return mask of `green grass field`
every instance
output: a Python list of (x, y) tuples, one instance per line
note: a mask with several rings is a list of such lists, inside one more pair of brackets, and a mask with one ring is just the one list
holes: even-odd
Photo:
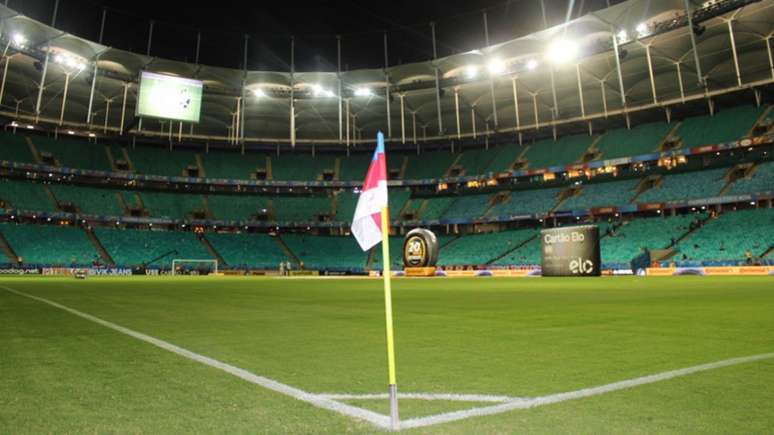
[[(54, 302), (311, 393), (386, 393), (386, 366), (382, 288), (378, 279), (164, 278), (1, 278), (0, 289), (0, 433), (372, 433), (384, 431), (373, 424), (302, 402), (160, 348), (48, 304), (12, 293), (7, 288)], [(722, 360), (774, 352), (774, 279), (767, 277), (724, 278), (678, 277), (670, 278), (507, 279), (503, 278), (394, 280), (394, 301), (399, 392), (459, 393), (535, 397), (571, 391)], [(407, 430), (413, 433), (769, 433), (774, 428), (774, 357), (589, 397)], [(401, 399), (400, 409), (403, 420), (483, 406), (493, 403)], [(345, 400), (341, 402), (387, 414), (386, 399)]]

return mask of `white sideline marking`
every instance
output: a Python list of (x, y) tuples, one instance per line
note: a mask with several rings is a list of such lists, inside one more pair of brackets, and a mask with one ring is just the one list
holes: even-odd
[[(650, 375), (579, 390), (531, 398), (504, 396), (468, 394), (418, 393), (399, 393), (399, 397), (406, 399), (493, 402), (499, 404), (433, 415), (401, 421), (400, 428), (405, 429), (423, 427), (475, 417), (497, 414), (519, 409), (526, 409), (594, 396), (667, 380), (709, 370), (774, 358), (774, 352), (724, 360)], [(223, 371), (249, 382), (315, 406), (369, 422), (378, 427), (387, 430), (391, 428), (389, 417), (378, 413), (336, 401), (337, 400), (386, 399), (388, 394), (338, 394), (334, 393), (314, 394), (247, 371), (185, 349), (159, 339), (132, 330), (41, 297), (30, 295), (0, 284), (0, 288), (17, 295), (44, 303), (106, 327), (154, 345), (158, 347), (192, 360)]]
[(17, 295), (44, 303), (119, 332), (154, 345), (160, 348), (192, 360), (223, 371), (249, 382), (307, 403), (317, 407), (330, 410), (348, 416), (367, 421), (383, 429), (391, 428), (389, 417), (368, 410), (331, 400), (250, 372), (245, 370), (193, 352), (170, 343), (107, 321), (52, 301), (39, 297), (27, 294), (5, 286), (0, 286), (7, 291)]
[[(438, 393), (404, 393), (398, 392), (398, 398), (402, 399), (425, 400), (430, 401), (438, 400), (468, 402), (484, 402), (503, 403), (521, 399), (511, 396), (472, 394)], [(389, 395), (385, 393), (354, 394), (344, 393), (324, 393), (316, 395), (319, 397), (336, 400), (359, 400), (388, 399)]]
[(518, 409), (524, 409), (553, 404), (565, 401), (589, 397), (667, 380), (700, 372), (741, 364), (774, 358), (774, 352), (756, 355), (729, 359), (645, 376), (594, 387), (568, 392), (526, 399), (518, 399), (503, 404), (445, 413), (402, 421), (401, 428), (416, 428), (454, 421), (468, 418), (496, 414)]

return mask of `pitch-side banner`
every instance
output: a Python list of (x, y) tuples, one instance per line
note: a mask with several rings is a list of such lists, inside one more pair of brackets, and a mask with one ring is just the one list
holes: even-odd
[(541, 231), (542, 276), (600, 276), (600, 252), (598, 227), (594, 225), (546, 229)]

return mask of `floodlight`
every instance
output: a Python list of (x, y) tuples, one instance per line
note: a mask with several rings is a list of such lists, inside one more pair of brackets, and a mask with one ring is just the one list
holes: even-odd
[(647, 24), (643, 22), (643, 23), (638, 24), (635, 29), (637, 31), (638, 35), (640, 38), (648, 35), (649, 31), (649, 29)]
[(72, 130), (68, 130), (67, 132), (69, 135), (73, 135), (76, 133)]
[(355, 96), (362, 97), (367, 97), (373, 95), (372, 91), (368, 88), (356, 88), (354, 92)]
[(537, 60), (533, 59), (529, 59), (531, 60), (528, 60), (526, 66), (528, 70), (533, 70), (537, 68), (538, 64)]
[(258, 98), (266, 97), (266, 94), (264, 90), (259, 88), (257, 88), (252, 91), (254, 96)]
[(65, 63), (65, 61), (64, 57), (60, 54), (59, 54), (55, 56), (54, 60), (56, 63), (63, 64)]
[(493, 59), (487, 65), (488, 69), (491, 74), (499, 74), (504, 72), (506, 68), (505, 64), (502, 60), (498, 59)]
[(19, 46), (23, 45), (26, 41), (26, 39), (23, 35), (19, 33), (15, 33), (12, 38), (13, 38), (13, 42), (18, 46)]
[(478, 67), (474, 65), (469, 65), (471, 66), (467, 66), (465, 70), (465, 74), (467, 78), (471, 79), (476, 77), (478, 73)]
[(89, 133), (88, 136), (92, 138), (96, 137), (96, 134), (94, 133)]
[(27, 129), (34, 129), (34, 126), (32, 125), (27, 125)]
[(624, 43), (628, 41), (628, 34), (626, 30), (624, 28), (617, 33), (618, 42), (620, 43)]
[(565, 39), (561, 39), (553, 42), (548, 49), (547, 56), (549, 60), (555, 63), (566, 63), (571, 61), (577, 57), (578, 51), (578, 46), (573, 42)]

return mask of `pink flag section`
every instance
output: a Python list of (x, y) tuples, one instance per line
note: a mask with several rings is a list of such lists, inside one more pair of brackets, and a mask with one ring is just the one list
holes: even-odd
[(384, 135), (379, 131), (377, 139), (377, 145), (362, 188), (353, 219), (351, 230), (361, 248), (365, 251), (376, 245), (382, 240), (381, 213), (382, 209), (387, 207), (388, 201), (386, 159), (384, 149)]

